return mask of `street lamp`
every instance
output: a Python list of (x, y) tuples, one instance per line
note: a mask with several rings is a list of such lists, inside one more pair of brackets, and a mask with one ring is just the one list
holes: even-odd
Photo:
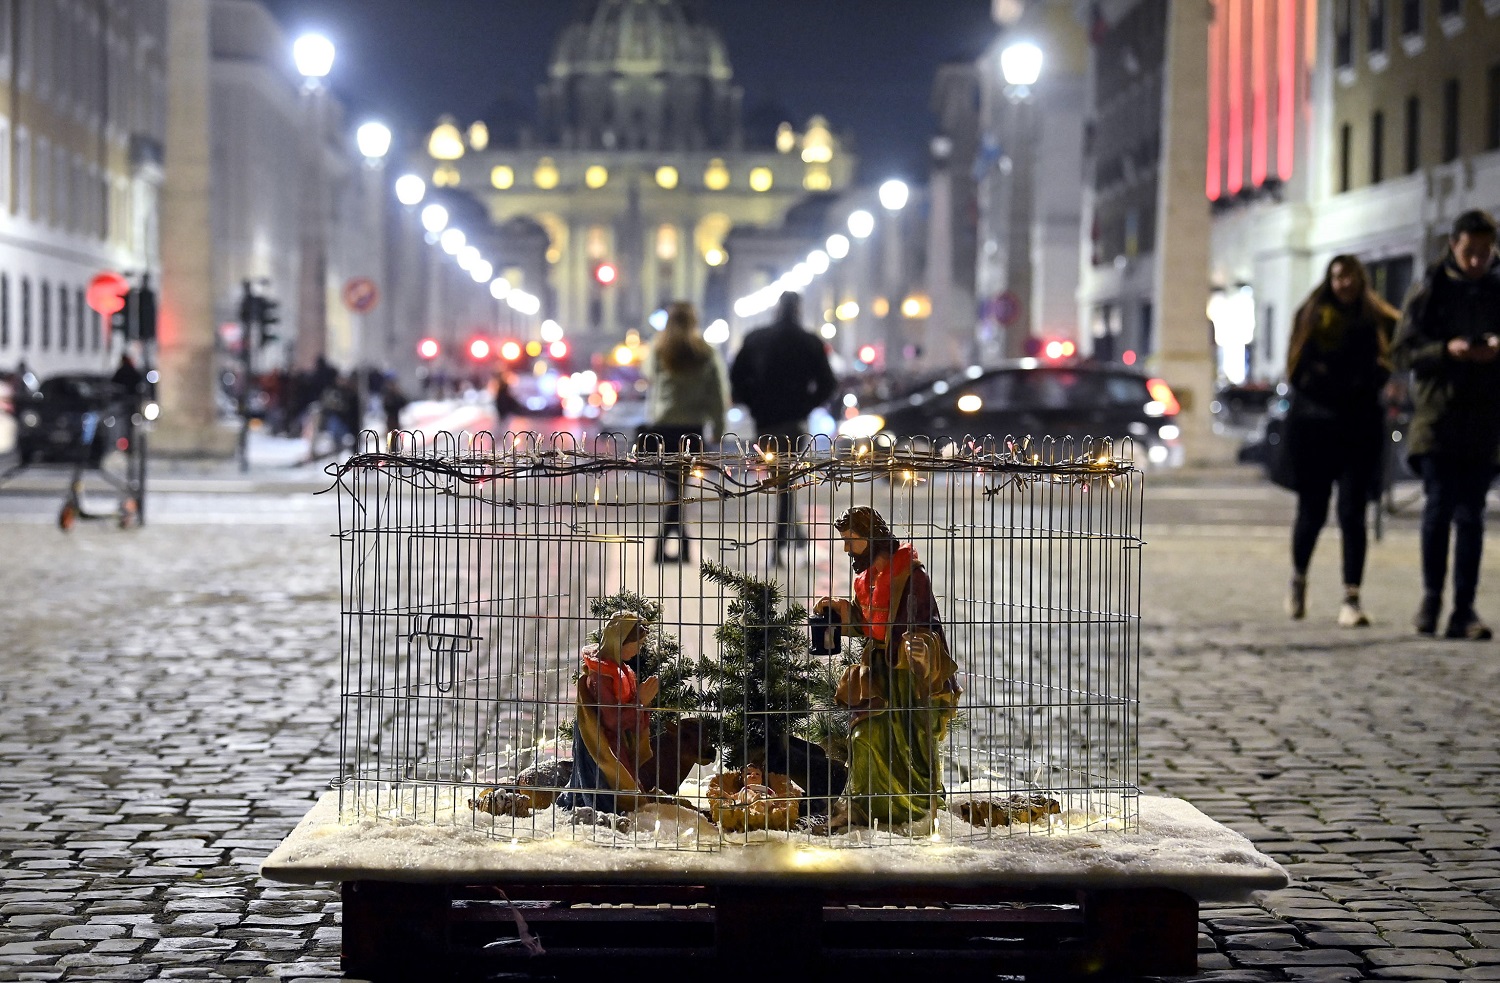
[(449, 217), (447, 209), (440, 204), (432, 203), (423, 208), (420, 217), (424, 229), (433, 236), (442, 232), (446, 228)]
[(1013, 91), (1012, 98), (1024, 98), (1031, 86), (1035, 85), (1040, 75), (1043, 62), (1043, 52), (1036, 44), (1026, 41), (1019, 41), (1009, 45), (1000, 52), (1001, 72), (1007, 84)]
[(836, 233), (829, 236), (826, 242), (826, 252), (832, 259), (844, 259), (849, 253), (851, 245), (848, 238), (841, 234)]
[(325, 169), (326, 90), (322, 82), (331, 70), (335, 55), (334, 45), (320, 34), (305, 34), (294, 41), (292, 52), (296, 69), (303, 77), (307, 117), (302, 204), (297, 336), (295, 346), (296, 358), (303, 368), (308, 368), (326, 352), (327, 340), (326, 288), (328, 204)]
[(390, 129), (385, 125), (377, 121), (370, 121), (359, 126), (356, 132), (356, 143), (359, 150), (369, 163), (374, 164), (383, 159), (388, 152), (391, 144), (392, 136)]
[[(410, 207), (419, 204), (425, 196), (426, 184), (422, 178), (414, 174), (404, 174), (396, 180), (394, 188), (397, 199), (402, 205)], [(443, 214), (446, 222), (446, 210)], [(442, 206), (432, 206), (440, 209)]]
[(873, 232), (875, 224), (873, 214), (863, 209), (859, 209), (850, 214), (847, 222), (850, 233), (857, 239), (867, 239)]
[(331, 41), (323, 35), (312, 33), (298, 37), (293, 46), (293, 58), (297, 70), (304, 78), (309, 87), (316, 87), (330, 72), (335, 56), (335, 48)]
[(905, 182), (895, 179), (891, 179), (881, 184), (878, 190), (878, 195), (881, 205), (889, 211), (900, 211), (906, 204), (909, 197), (909, 189)]
[(1040, 76), (1043, 64), (1043, 51), (1031, 41), (1016, 41), (1002, 49), (999, 56), (1005, 98), (1009, 105), (1011, 124), (1009, 138), (1002, 142), (1017, 148), (1011, 158), (1012, 168), (1005, 176), (1006, 206), (1002, 213), (1006, 227), (1006, 245), (1003, 263), (1005, 291), (1014, 299), (1014, 323), (1006, 326), (1005, 341), (1006, 355), (1021, 355), (1033, 329), (1032, 299), (1032, 247), (1034, 199), (1036, 193), (1035, 158), (1040, 126), (1032, 91)]

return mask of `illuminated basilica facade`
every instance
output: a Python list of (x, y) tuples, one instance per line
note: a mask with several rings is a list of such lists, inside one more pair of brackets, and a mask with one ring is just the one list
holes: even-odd
[[(429, 135), (426, 150), (432, 185), (465, 192), (481, 202), (496, 229), (520, 220), (534, 222), (546, 232), (546, 283), (512, 283), (538, 296), (578, 347), (597, 352), (644, 326), (650, 314), (672, 299), (697, 302), (707, 322), (728, 309), (726, 235), (736, 227), (775, 227), (791, 207), (811, 193), (839, 191), (849, 183), (856, 164), (820, 116), (799, 129), (786, 122), (773, 132), (747, 134), (723, 38), (682, 0), (595, 0), (562, 33), (553, 51), (547, 81), (539, 87), (538, 124), (502, 142), (483, 124), (444, 119)], [(518, 269), (499, 271), (525, 279)]]

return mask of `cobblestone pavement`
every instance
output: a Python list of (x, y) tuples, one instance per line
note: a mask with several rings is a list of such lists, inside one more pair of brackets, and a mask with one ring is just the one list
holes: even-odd
[[(152, 526), (127, 534), (93, 523), (65, 536), (41, 521), (0, 521), (0, 597), (0, 773), (0, 980), (305, 979), (338, 977), (339, 902), (336, 892), (262, 882), (255, 869), (337, 770), (337, 558), (333, 502), (228, 496), (200, 522), (164, 501)], [(1336, 538), (1330, 533), (1315, 564), (1308, 622), (1284, 620), (1285, 536), (1280, 529), (1196, 525), (1147, 529), (1141, 768), (1145, 788), (1183, 797), (1248, 836), (1292, 871), (1295, 884), (1251, 903), (1203, 907), (1199, 980), (1500, 979), (1500, 645), (1417, 640), (1405, 626), (1415, 600), (1416, 542), (1409, 530), (1396, 529), (1372, 553), (1366, 598), (1377, 625), (1359, 633), (1336, 629)], [(1489, 562), (1483, 604), (1500, 619), (1500, 563)]]

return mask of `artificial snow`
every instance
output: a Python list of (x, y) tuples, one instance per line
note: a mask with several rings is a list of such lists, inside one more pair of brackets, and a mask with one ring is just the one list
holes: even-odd
[(262, 865), (263, 877), (299, 883), (330, 881), (629, 883), (693, 882), (705, 884), (765, 880), (891, 885), (954, 882), (1025, 887), (1112, 888), (1167, 887), (1204, 900), (1239, 900), (1255, 891), (1285, 887), (1287, 873), (1246, 839), (1179, 799), (1141, 795), (1137, 822), (1133, 830), (1114, 828), (1108, 818), (1069, 808), (1034, 823), (992, 828), (972, 826), (945, 809), (910, 829), (854, 828), (834, 836), (813, 836), (803, 831), (726, 834), (683, 804), (657, 803), (631, 813), (623, 830), (601, 815), (599, 824), (573, 825), (570, 814), (555, 807), (523, 817), (476, 815), (468, 808), (433, 811), (428, 822), (371, 818), (339, 822), (339, 792), (328, 792)]

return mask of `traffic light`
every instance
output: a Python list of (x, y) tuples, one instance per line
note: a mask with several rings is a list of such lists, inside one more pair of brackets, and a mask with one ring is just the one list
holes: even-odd
[(507, 340), (501, 345), (499, 350), (502, 358), (509, 362), (517, 361), (521, 356), (523, 352), (522, 346), (517, 342), (513, 340)]
[[(135, 303), (136, 337), (143, 342), (155, 341), (156, 336), (157, 312), (155, 291), (150, 287), (149, 278), (143, 277), (141, 286), (129, 292)], [(127, 297), (127, 310), (131, 307)]]
[(491, 346), (488, 340), (481, 338), (475, 338), (469, 343), (468, 350), (470, 357), (477, 361), (485, 361), (491, 356)]
[(609, 286), (616, 282), (618, 278), (618, 271), (615, 265), (609, 262), (600, 262), (595, 266), (593, 275), (596, 282), (603, 286)]
[(279, 335), (270, 331), (270, 327), (280, 322), (279, 309), (279, 302), (265, 297), (259, 297), (258, 321), (260, 328), (259, 343), (263, 346), (278, 339)]
[(425, 360), (431, 360), (436, 358), (440, 352), (440, 347), (439, 343), (436, 339), (429, 337), (425, 337), (418, 342), (417, 349), (417, 353), (419, 357)]

